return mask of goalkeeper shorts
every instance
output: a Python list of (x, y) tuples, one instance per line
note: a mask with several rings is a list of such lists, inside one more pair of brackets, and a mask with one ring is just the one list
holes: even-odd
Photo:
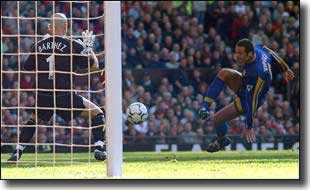
[[(53, 115), (56, 110), (56, 112), (57, 116), (58, 115), (67, 122), (79, 116), (85, 107), (83, 103), (83, 97), (73, 92), (71, 93), (65, 93), (61, 95), (56, 96), (55, 98), (56, 102), (54, 102), (54, 96), (49, 93), (38, 93), (37, 100), (37, 117), (41, 120), (48, 122)], [(35, 114), (35, 110), (34, 109), (33, 114)]]

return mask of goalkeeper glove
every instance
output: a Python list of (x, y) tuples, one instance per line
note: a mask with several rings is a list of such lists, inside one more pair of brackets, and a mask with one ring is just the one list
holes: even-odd
[(84, 43), (86, 47), (92, 47), (95, 40), (95, 35), (93, 35), (93, 31), (89, 31), (87, 30), (83, 32), (82, 31), (83, 43)]
[(93, 35), (93, 31), (91, 31), (85, 30), (87, 31), (83, 31), (82, 34), (83, 41), (82, 42), (79, 38), (79, 40), (84, 49), (81, 53), (84, 54), (90, 54), (92, 50), (92, 47), (94, 43), (95, 39), (95, 35)]

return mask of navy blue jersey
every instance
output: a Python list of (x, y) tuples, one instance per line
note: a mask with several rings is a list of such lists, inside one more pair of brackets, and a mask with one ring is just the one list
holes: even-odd
[(242, 76), (242, 83), (240, 88), (238, 92), (238, 97), (235, 102), (238, 109), (241, 113), (245, 114), (247, 121), (247, 127), (252, 129), (253, 125), (253, 118), (254, 114), (258, 108), (258, 107), (262, 105), (265, 100), (267, 94), (271, 84), (272, 77), (272, 73), (271, 66), (273, 61), (272, 57), (268, 51), (259, 46), (255, 46), (255, 51), (256, 59), (251, 63), (246, 63), (244, 66)]
[[(54, 90), (60, 89), (64, 90), (65, 89), (69, 90), (72, 89), (72, 85), (71, 76), (77, 68), (85, 69), (91, 66), (89, 60), (87, 56), (82, 54), (84, 47), (78, 41), (72, 40), (68, 38), (62, 37), (49, 37), (40, 41), (32, 46), (31, 52), (35, 54), (30, 55), (24, 64), (24, 69), (28, 71), (35, 71), (37, 74), (36, 80), (38, 81), (38, 86), (35, 87), (40, 91), (44, 91), (44, 89), (49, 89)], [(54, 79), (55, 81), (55, 87), (54, 84)]]

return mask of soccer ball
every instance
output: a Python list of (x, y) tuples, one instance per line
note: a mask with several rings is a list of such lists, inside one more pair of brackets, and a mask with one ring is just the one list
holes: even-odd
[(126, 112), (127, 118), (128, 121), (133, 124), (139, 124), (143, 122), (147, 119), (148, 115), (146, 106), (143, 104), (139, 102), (135, 102), (131, 104), (128, 107)]

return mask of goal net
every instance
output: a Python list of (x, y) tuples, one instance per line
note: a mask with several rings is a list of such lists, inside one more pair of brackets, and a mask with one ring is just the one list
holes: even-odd
[[(31, 54), (31, 46), (37, 43), (46, 37), (48, 25), (51, 21), (52, 15), (56, 13), (63, 13), (67, 18), (68, 24), (67, 37), (73, 39), (82, 39), (82, 32), (86, 30), (94, 31), (95, 41), (93, 47), (94, 52), (99, 62), (99, 70), (83, 72), (70, 70), (69, 72), (63, 71), (64, 74), (70, 74), (71, 89), (56, 89), (54, 84), (53, 92), (57, 90), (75, 92), (95, 104), (103, 110), (105, 105), (105, 89), (100, 80), (100, 75), (104, 70), (106, 58), (104, 53), (105, 41), (104, 31), (106, 26), (105, 25), (104, 9), (106, 2), (98, 1), (1, 1), (1, 98), (1, 162), (6, 164), (9, 154), (14, 151), (15, 147), (21, 145), (19, 141), (21, 128), (30, 127), (26, 124), (32, 116), (33, 110), (42, 109), (53, 110), (53, 115), (49, 121), (36, 120), (36, 130), (30, 142), (22, 144), (28, 147), (24, 150), (23, 157), (16, 164), (17, 167), (26, 164), (35, 166), (48, 165), (84, 163), (95, 162), (93, 155), (94, 143), (92, 136), (91, 117), (91, 108), (85, 108), (88, 112), (88, 119), (81, 117), (74, 117), (74, 110), (66, 108), (59, 108), (55, 103), (53, 108), (45, 108), (37, 105), (38, 90), (45, 91), (50, 89), (38, 89), (38, 71), (26, 71), (23, 69), (26, 59), (32, 54), (37, 54), (37, 52)], [(71, 117), (69, 121), (64, 120), (61, 116), (57, 115), (55, 111), (70, 111)], [(71, 107), (73, 107), (73, 98), (71, 98)], [(108, 91), (112, 84), (107, 84)], [(34, 117), (37, 118), (37, 111), (35, 111)], [(108, 151), (114, 150), (108, 147)], [(73, 52), (69, 56), (74, 56)], [(113, 112), (108, 109), (107, 112)]]

